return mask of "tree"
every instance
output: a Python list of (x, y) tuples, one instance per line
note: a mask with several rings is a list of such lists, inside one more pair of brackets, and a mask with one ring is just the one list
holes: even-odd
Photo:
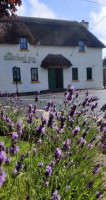
[(0, 18), (5, 16), (10, 17), (10, 16), (15, 17), (16, 16), (15, 13), (17, 11), (16, 6), (20, 6), (22, 4), (22, 0), (0, 0)]

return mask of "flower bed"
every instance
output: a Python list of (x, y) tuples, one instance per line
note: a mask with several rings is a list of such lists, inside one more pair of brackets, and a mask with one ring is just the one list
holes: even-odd
[[(1, 135), (0, 140), (0, 195), (0, 199), (13, 200), (13, 199), (22, 200), (26, 199), (43, 200), (85, 200), (94, 200), (102, 198), (105, 190), (102, 183), (103, 172), (105, 168), (103, 161), (98, 159), (101, 152), (106, 153), (106, 143), (105, 139), (106, 129), (106, 114), (101, 114), (102, 118), (99, 121), (99, 115), (95, 111), (97, 104), (98, 98), (89, 96), (88, 90), (86, 93), (83, 102), (79, 102), (78, 98), (80, 93), (76, 92), (74, 87), (68, 84), (68, 89), (64, 94), (64, 104), (61, 109), (61, 105), (57, 110), (55, 103), (54, 105), (55, 100), (51, 100), (43, 109), (48, 113), (48, 117), (42, 117), (38, 118), (37, 113), (37, 105), (27, 105), (23, 105), (21, 100), (15, 96), (13, 97), (4, 97), (0, 107), (0, 131)], [(35, 97), (36, 104), (39, 98), (39, 92)], [(101, 110), (105, 113), (106, 109), (106, 105), (104, 105)], [(3, 107), (8, 102), (9, 107)]]

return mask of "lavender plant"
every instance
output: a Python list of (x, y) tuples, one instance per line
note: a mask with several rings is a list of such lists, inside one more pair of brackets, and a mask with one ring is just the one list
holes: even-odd
[[(55, 104), (55, 99), (48, 102), (44, 109), (48, 114), (47, 118), (37, 116), (37, 103), (39, 99), (39, 92), (36, 94), (35, 99), (36, 105), (28, 104), (27, 108), (22, 115), (22, 110), (23, 106), (21, 103), (19, 108), (16, 104), (9, 113), (9, 109), (4, 108), (4, 104), (1, 104), (0, 119), (5, 125), (10, 134), (5, 137), (0, 137), (1, 142), (0, 143), (0, 186), (1, 188), (0, 199), (12, 200), (13, 199), (22, 200), (26, 199), (45, 200), (58, 200), (62, 199), (69, 200), (92, 200), (101, 199), (104, 195), (103, 179), (102, 179), (105, 166), (103, 161), (98, 159), (101, 149), (104, 154), (106, 147), (106, 143), (105, 139), (106, 131), (106, 125), (105, 120), (106, 116), (105, 112), (106, 108), (105, 104), (101, 109), (104, 113), (101, 120), (99, 120), (99, 116), (95, 112), (97, 105), (98, 97), (89, 97), (89, 92), (87, 91), (85, 95), (85, 99), (80, 103), (78, 99), (81, 93), (75, 91), (75, 88), (68, 84), (68, 89), (64, 94), (64, 105), (58, 107)], [(18, 115), (16, 115), (16, 119), (13, 119), (14, 109), (18, 110)], [(10, 104), (9, 99), (14, 104), (13, 100), (9, 97), (4, 100)]]

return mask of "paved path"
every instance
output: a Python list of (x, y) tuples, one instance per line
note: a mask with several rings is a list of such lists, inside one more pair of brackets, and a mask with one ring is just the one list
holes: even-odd
[[(38, 100), (37, 106), (39, 109), (43, 109), (45, 105), (46, 105), (49, 100), (53, 99), (53, 100), (56, 104), (58, 107), (60, 103), (63, 104), (64, 98), (64, 94), (63, 92), (61, 93), (54, 93), (44, 94), (40, 95), (39, 102)], [(106, 89), (98, 90), (90, 89), (92, 90), (88, 90), (91, 97), (92, 96), (97, 96), (99, 98), (98, 105), (98, 111), (101, 108), (104, 103), (106, 103)], [(25, 104), (26, 103), (35, 104), (34, 97), (35, 99), (35, 95), (30, 95), (32, 96), (21, 96), (21, 98)], [(79, 100), (81, 101), (85, 98), (85, 94), (86, 90), (82, 90), (80, 93)], [(55, 98), (54, 100), (54, 96), (55, 94)]]

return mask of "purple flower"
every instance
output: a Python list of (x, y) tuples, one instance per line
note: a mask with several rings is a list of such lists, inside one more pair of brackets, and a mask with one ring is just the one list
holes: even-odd
[(25, 154), (22, 154), (20, 160), (21, 161), (23, 161), (25, 158)]
[(0, 188), (5, 181), (6, 173), (5, 174), (4, 170), (0, 170)]
[(89, 143), (88, 146), (90, 148), (94, 147), (93, 146), (92, 143)]
[(10, 145), (10, 153), (11, 155), (15, 155), (19, 150), (19, 147), (14, 144), (13, 143), (11, 147)]
[(106, 133), (106, 127), (104, 127), (103, 130), (104, 133)]
[(11, 157), (7, 157), (6, 162), (5, 160), (6, 165), (9, 165), (11, 162)]
[(28, 107), (28, 113), (31, 113), (32, 111), (32, 104), (29, 104)]
[(39, 95), (36, 95), (35, 98), (35, 102), (37, 102), (39, 98)]
[(78, 162), (76, 162), (74, 166), (76, 167), (74, 168), (78, 168)]
[(9, 123), (11, 123), (11, 121), (9, 117), (7, 115), (6, 117), (6, 121)]
[(36, 148), (33, 148), (33, 152), (35, 156), (36, 154)]
[(45, 126), (43, 125), (38, 126), (35, 130), (36, 130), (36, 134), (41, 136), (45, 134)]
[(0, 151), (3, 150), (4, 150), (4, 142), (0, 142)]
[(18, 136), (17, 131), (16, 133), (15, 131), (12, 135), (12, 138), (10, 139), (15, 140), (19, 137)]
[(78, 140), (78, 144), (81, 144), (79, 143), (83, 142), (83, 138), (81, 136)]
[(14, 123), (12, 122), (10, 122), (9, 125), (11, 128), (14, 127)]
[(85, 153), (83, 156), (83, 158), (84, 160), (87, 156)]
[(86, 140), (81, 137), (80, 137), (78, 141), (78, 145), (79, 144), (81, 143), (81, 147), (82, 149), (85, 144), (86, 144)]
[(46, 181), (45, 184), (46, 188), (49, 184), (49, 181)]
[(13, 174), (16, 175), (17, 174), (17, 170), (16, 167), (13, 171)]
[(42, 140), (40, 138), (37, 143), (40, 145), (42, 142)]
[(14, 174), (17, 174), (20, 169), (21, 171), (24, 167), (23, 163), (21, 162), (23, 161), (18, 161), (20, 162), (16, 162), (15, 169), (13, 171)]
[(32, 110), (33, 114), (37, 113), (36, 112), (36, 106), (37, 108), (36, 104), (35, 104)]
[(102, 106), (101, 110), (104, 112), (106, 111), (106, 103)]
[(38, 166), (41, 168), (43, 165), (43, 163), (39, 163)]
[(60, 200), (61, 198), (58, 193), (58, 191), (56, 191), (53, 193), (53, 197), (52, 195), (51, 200)]
[(102, 194), (101, 192), (96, 192), (96, 197), (97, 199), (101, 199), (103, 195)]
[(49, 166), (54, 167), (56, 163), (54, 162), (56, 161), (51, 161), (49, 164)]
[(19, 130), (21, 127), (23, 125), (19, 122), (17, 122), (17, 129)]
[(32, 123), (33, 117), (32, 113), (29, 113), (29, 115), (27, 121), (29, 124)]
[(49, 115), (48, 126), (48, 127), (52, 126), (53, 119), (54, 117), (54, 113), (51, 112)]
[(4, 162), (6, 161), (6, 156), (4, 151), (0, 151), (0, 165)]
[(70, 188), (70, 186), (68, 184), (66, 187), (66, 190), (69, 190)]
[(80, 130), (80, 127), (78, 126), (76, 126), (72, 133), (73, 138), (74, 137), (78, 134), (79, 134)]
[(66, 151), (70, 149), (71, 140), (67, 139), (63, 144), (63, 149)]
[(17, 145), (14, 150), (14, 153), (17, 153), (19, 151), (19, 147)]
[(55, 151), (55, 160), (60, 160), (62, 157), (63, 156), (61, 151), (58, 147)]
[(2, 109), (1, 112), (1, 116), (0, 116), (3, 121), (5, 118), (4, 112), (5, 113), (4, 109)]
[(82, 126), (85, 126), (86, 122), (87, 124), (87, 119), (84, 119), (83, 124), (82, 122)]
[(73, 161), (74, 160), (72, 160), (68, 162), (67, 166), (70, 167), (72, 165)]
[(97, 174), (99, 171), (100, 164), (99, 166), (99, 164), (95, 166), (93, 170), (93, 174)]
[(58, 134), (55, 139), (55, 143), (60, 140), (60, 138)]
[(46, 168), (46, 172), (45, 173), (47, 177), (51, 175), (52, 171), (52, 170), (51, 166), (47, 166)]

